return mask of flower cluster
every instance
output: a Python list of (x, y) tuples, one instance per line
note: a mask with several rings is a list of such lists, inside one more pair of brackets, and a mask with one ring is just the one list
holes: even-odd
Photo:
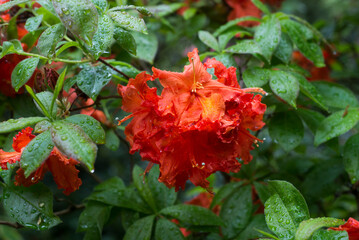
[[(131, 147), (130, 154), (139, 151), (143, 159), (151, 162), (147, 170), (154, 164), (160, 164), (160, 175), (159, 180), (169, 187), (175, 187), (176, 191), (180, 188), (184, 189), (187, 179), (196, 185), (208, 189), (209, 183), (206, 178), (214, 172), (219, 171), (227, 172), (231, 171), (236, 172), (240, 170), (241, 165), (237, 158), (241, 158), (244, 163), (249, 163), (252, 158), (249, 151), (254, 149), (253, 145), (260, 141), (248, 131), (258, 131), (265, 125), (262, 120), (266, 107), (261, 101), (262, 96), (253, 92), (265, 94), (264, 90), (256, 88), (241, 89), (236, 79), (236, 71), (234, 67), (227, 68), (220, 62), (214, 59), (209, 59), (202, 65), (198, 55), (199, 50), (195, 49), (188, 54), (190, 64), (185, 67), (183, 73), (164, 71), (153, 68), (153, 77), (143, 72), (130, 80), (127, 86), (118, 85), (118, 90), (123, 99), (123, 110), (133, 113), (119, 122), (121, 123), (132, 117), (132, 121), (126, 126), (125, 133)], [(160, 97), (157, 94), (158, 89), (149, 87), (146, 81), (153, 81), (158, 78), (163, 88)], [(217, 79), (213, 80), (211, 74), (207, 73), (207, 68), (214, 68), (214, 73)]]
[[(78, 189), (82, 182), (78, 175), (79, 170), (76, 169), (75, 165), (79, 164), (79, 162), (73, 159), (69, 159), (64, 155), (55, 147), (54, 148), (48, 158), (44, 161), (40, 167), (28, 177), (26, 178), (24, 174), (24, 171), (20, 168), (17, 170), (15, 178), (15, 185), (22, 185), (26, 187), (30, 186), (37, 183), (42, 180), (46, 172), (49, 171), (51, 172), (56, 183), (59, 189), (64, 189), (64, 194), (68, 195), (69, 194)], [(7, 163), (12, 164), (20, 161), (20, 167), (21, 165), (20, 159), (23, 150), (31, 140), (36, 137), (32, 133), (32, 127), (28, 127), (20, 132), (14, 137), (12, 146), (15, 151), (13, 152), (6, 152), (0, 149), (0, 165), (3, 170), (8, 170)]]

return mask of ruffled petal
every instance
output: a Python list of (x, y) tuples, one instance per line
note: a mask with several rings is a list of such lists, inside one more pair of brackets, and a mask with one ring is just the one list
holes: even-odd
[(20, 161), (21, 153), (22, 152), (6, 152), (1, 149), (0, 150), (0, 165), (3, 170), (8, 170), (7, 163), (12, 164), (16, 162)]
[(15, 151), (20, 152), (22, 151), (22, 147), (23, 149), (34, 137), (35, 139), (35, 135), (31, 134), (33, 130), (31, 127), (27, 127), (20, 132), (13, 138), (13, 142), (12, 146)]
[(67, 195), (79, 189), (82, 183), (81, 179), (78, 176), (79, 170), (76, 169), (75, 165), (79, 164), (79, 162), (73, 159), (69, 159), (66, 157), (55, 148), (46, 162), (48, 169), (52, 174), (55, 181), (59, 189), (64, 189), (63, 194)]

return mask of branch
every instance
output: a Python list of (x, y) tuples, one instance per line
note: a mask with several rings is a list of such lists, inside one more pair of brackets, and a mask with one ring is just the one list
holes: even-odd
[(0, 221), (0, 225), (4, 225), (15, 228), (16, 229), (23, 228), (24, 226), (16, 222), (15, 223), (4, 221)]
[(110, 64), (108, 63), (104, 60), (100, 58), (97, 60), (99, 61), (105, 65), (118, 73), (122, 75), (128, 79), (130, 79), (130, 77), (121, 71), (114, 67)]
[(85, 206), (84, 204), (81, 204), (77, 205), (70, 205), (68, 208), (55, 212), (54, 211), (54, 215), (59, 216), (66, 214), (78, 209), (84, 208)]

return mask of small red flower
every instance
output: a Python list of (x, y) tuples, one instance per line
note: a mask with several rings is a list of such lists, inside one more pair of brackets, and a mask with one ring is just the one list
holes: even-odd
[[(79, 162), (73, 159), (69, 159), (64, 155), (55, 147), (54, 148), (49, 157), (44, 161), (40, 167), (27, 178), (25, 178), (24, 172), (20, 167), (17, 171), (17, 175), (15, 177), (15, 185), (22, 185), (26, 187), (30, 186), (38, 182), (43, 179), (44, 175), (47, 171), (51, 172), (56, 183), (59, 189), (64, 189), (64, 194), (68, 195), (74, 191), (76, 191), (82, 183), (81, 179), (77, 177), (79, 171), (75, 167)], [(13, 140), (13, 148), (16, 152), (6, 152), (0, 149), (0, 160), (1, 168), (4, 170), (8, 169), (7, 167), (7, 163), (12, 164), (19, 161), (23, 150), (32, 139), (36, 136), (30, 133), (34, 130), (30, 127), (25, 128), (15, 136)], [(21, 161), (19, 166), (21, 167)]]
[(338, 227), (334, 228), (335, 227), (331, 228), (330, 229), (338, 231), (347, 231), (349, 238), (349, 240), (359, 240), (359, 221), (358, 221), (355, 219), (350, 217), (346, 223)]
[[(196, 49), (188, 54), (190, 64), (186, 66), (183, 73), (164, 71), (153, 68), (153, 77), (143, 72), (130, 80), (127, 86), (119, 85), (118, 89), (123, 98), (123, 104), (122, 109), (133, 114), (123, 119), (120, 123), (133, 116), (132, 120), (125, 129), (126, 136), (131, 146), (130, 154), (139, 151), (143, 159), (151, 162), (149, 168), (154, 164), (159, 164), (161, 173), (158, 179), (169, 187), (175, 187), (176, 191), (180, 188), (184, 189), (186, 181), (189, 180), (196, 185), (208, 188), (209, 182), (205, 179), (216, 171), (239, 171), (241, 166), (237, 159), (241, 157), (244, 163), (249, 163), (252, 158), (249, 152), (254, 148), (252, 143), (257, 143), (258, 139), (250, 134), (249, 129), (255, 132), (264, 126), (262, 118), (267, 106), (262, 104), (260, 95), (254, 96), (251, 92), (266, 93), (260, 89), (240, 89), (236, 79), (234, 67), (227, 68), (221, 63), (214, 59), (209, 60), (203, 65), (199, 59), (198, 50)], [(164, 88), (160, 96), (157, 95), (157, 88), (148, 88), (147, 81), (153, 81), (157, 77)], [(207, 72), (207, 68), (214, 68), (218, 80), (213, 80), (211, 75)]]
[[(226, 3), (233, 9), (228, 16), (228, 21), (243, 17), (250, 16), (260, 18), (262, 12), (255, 6), (251, 0), (226, 0)], [(259, 25), (259, 22), (253, 21), (246, 21), (238, 23), (238, 25), (246, 27), (250, 27), (254, 26)], [(279, 7), (284, 0), (262, 0), (262, 2), (266, 2), (270, 5), (274, 6)]]

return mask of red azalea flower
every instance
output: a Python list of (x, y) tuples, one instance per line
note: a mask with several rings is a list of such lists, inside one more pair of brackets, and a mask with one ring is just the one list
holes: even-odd
[[(241, 158), (245, 163), (249, 163), (252, 158), (249, 152), (254, 148), (252, 143), (257, 143), (258, 139), (250, 134), (248, 130), (257, 131), (264, 126), (262, 119), (267, 105), (262, 104), (260, 95), (254, 96), (251, 92), (266, 93), (260, 89), (240, 89), (236, 80), (235, 67), (225, 68), (221, 62), (211, 59), (203, 65), (199, 58), (197, 48), (188, 54), (190, 64), (186, 66), (183, 73), (164, 71), (153, 68), (153, 77), (143, 72), (131, 79), (126, 87), (119, 85), (118, 89), (123, 98), (123, 110), (134, 113), (124, 119), (120, 123), (132, 117), (134, 117), (124, 131), (131, 146), (130, 154), (139, 151), (143, 159), (160, 165), (160, 175), (159, 180), (169, 187), (175, 187), (176, 191), (180, 188), (184, 189), (186, 180), (189, 180), (196, 185), (208, 188), (209, 182), (205, 179), (216, 171), (228, 172), (232, 171), (236, 172), (240, 170), (241, 165), (236, 158)], [(157, 88), (148, 88), (147, 81), (153, 81), (157, 77), (164, 88), (160, 96), (157, 95)], [(218, 80), (213, 80), (206, 68), (214, 68)]]
[(331, 228), (330, 229), (338, 231), (347, 231), (349, 238), (349, 240), (359, 240), (359, 221), (358, 221), (355, 219), (350, 217), (346, 223), (338, 227), (334, 228), (335, 227)]
[[(38, 182), (43, 179), (44, 175), (47, 171), (51, 172), (56, 183), (59, 189), (64, 189), (64, 194), (68, 195), (74, 191), (76, 191), (82, 183), (81, 179), (77, 177), (79, 171), (75, 167), (79, 162), (73, 159), (69, 159), (64, 155), (55, 147), (54, 148), (49, 157), (44, 161), (40, 167), (27, 178), (25, 178), (24, 172), (21, 168), (17, 170), (17, 174), (15, 177), (15, 185), (22, 185), (26, 187), (30, 186)], [(19, 161), (23, 150), (32, 139), (36, 136), (30, 133), (34, 130), (30, 127), (25, 128), (15, 136), (13, 140), (13, 148), (16, 152), (6, 152), (0, 149), (0, 160), (1, 168), (4, 170), (8, 169), (7, 167), (7, 163), (12, 164)], [(21, 167), (21, 161), (20, 164)]]
[(321, 68), (315, 67), (315, 66), (311, 61), (306, 58), (298, 51), (294, 51), (292, 56), (295, 63), (309, 72), (311, 76), (306, 78), (310, 81), (321, 80), (329, 81), (333, 81), (333, 80), (330, 76), (331, 71), (330, 66), (335, 60), (335, 58), (330, 52), (326, 50), (322, 50), (326, 66)]
[[(228, 16), (228, 21), (238, 18), (249, 16), (260, 18), (262, 12), (253, 4), (251, 0), (226, 0), (226, 3), (233, 9)], [(259, 25), (259, 22), (253, 21), (246, 21), (238, 23), (238, 25), (246, 27), (250, 27), (254, 26)], [(285, 0), (262, 0), (262, 2), (266, 2), (271, 5), (273, 6), (280, 7), (281, 3)]]
[(190, 6), (192, 2), (197, 2), (200, 0), (185, 0), (184, 2), (184, 6), (177, 10), (177, 14), (181, 15), (182, 17), (184, 13), (187, 9), (189, 9)]

